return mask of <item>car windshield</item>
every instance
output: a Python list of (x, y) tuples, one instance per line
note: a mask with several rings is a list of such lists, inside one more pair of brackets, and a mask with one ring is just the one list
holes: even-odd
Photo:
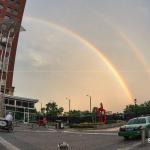
[(135, 124), (146, 124), (146, 119), (144, 118), (137, 118), (129, 120), (128, 124), (127, 122), (128, 125)]

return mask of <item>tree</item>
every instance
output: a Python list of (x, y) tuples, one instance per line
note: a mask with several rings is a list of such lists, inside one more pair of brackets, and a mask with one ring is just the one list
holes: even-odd
[(57, 102), (51, 102), (53, 103), (50, 102), (46, 104), (46, 114), (50, 115), (55, 116), (61, 115), (63, 113), (64, 109), (63, 107), (57, 107), (59, 106), (55, 103)]
[(41, 107), (41, 114), (45, 114), (46, 110), (47, 109), (43, 107), (42, 109)]
[(81, 114), (83, 116), (90, 116), (91, 115), (91, 111), (90, 113), (87, 109), (86, 111), (82, 111)]
[(142, 115), (146, 115), (150, 114), (150, 101), (147, 101), (142, 104), (138, 105), (139, 104), (133, 105), (127, 105), (125, 109), (124, 108), (124, 113), (128, 114), (132, 114), (138, 116)]
[(97, 113), (97, 107), (93, 107), (92, 112), (95, 116)]
[(69, 116), (74, 117), (80, 117), (81, 113), (81, 111), (79, 110), (72, 110), (69, 112)]

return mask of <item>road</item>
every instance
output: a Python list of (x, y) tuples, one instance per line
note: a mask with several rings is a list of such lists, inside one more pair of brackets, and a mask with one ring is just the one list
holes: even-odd
[[(85, 131), (87, 132), (71, 131), (67, 131), (61, 130), (63, 131), (58, 131), (51, 129), (39, 129), (33, 130), (28, 129), (24, 130), (16, 130), (14, 133), (0, 132), (0, 139), (4, 140), (5, 141), (9, 143), (3, 144), (4, 146), (9, 145), (7, 148), (8, 150), (12, 150), (12, 145), (14, 149), (15, 150), (58, 150), (57, 145), (62, 142), (64, 141), (69, 144), (69, 146), (70, 150), (118, 150), (122, 149), (123, 150), (129, 149), (133, 149), (135, 145), (139, 144), (141, 142), (138, 140), (132, 140), (126, 141), (122, 138), (117, 136), (116, 132), (108, 132), (101, 131), (103, 132), (97, 131), (98, 132), (90, 131), (92, 132)], [(4, 148), (0, 147), (0, 150), (5, 150)], [(0, 142), (0, 143), (4, 143), (5, 142)]]

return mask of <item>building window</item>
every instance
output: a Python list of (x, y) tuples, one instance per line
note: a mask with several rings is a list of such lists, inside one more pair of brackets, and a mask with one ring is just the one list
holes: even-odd
[(29, 109), (29, 113), (36, 113), (36, 109)]
[(0, 9), (3, 9), (3, 5), (1, 3), (0, 5)]
[(16, 108), (16, 111), (19, 112), (24, 112), (24, 108)]
[(15, 111), (15, 108), (14, 107), (6, 106), (6, 110), (13, 111)]
[(4, 19), (6, 19), (6, 20), (11, 18), (9, 17), (11, 16), (5, 16)]
[(7, 25), (6, 24), (2, 24), (1, 27), (2, 30), (6, 30), (7, 29)]
[(18, 14), (18, 13), (15, 9), (13, 12), (13, 15), (17, 16)]
[(12, 11), (12, 9), (8, 7), (7, 10), (7, 12), (11, 13)]
[(14, 100), (9, 100), (9, 105), (14, 105), (15, 104)]
[(29, 103), (29, 108), (34, 108), (34, 103)]
[(27, 108), (25, 108), (25, 112), (28, 112), (30, 110)]
[(12, 4), (15, 0), (9, 0), (8, 2)]
[(22, 105), (21, 101), (16, 101), (16, 106), (22, 106)]
[(28, 102), (23, 102), (23, 107), (28, 107)]
[(19, 10), (20, 4), (18, 3), (16, 3), (16, 9)]
[(3, 79), (1, 82), (2, 88), (4, 91), (4, 86), (6, 82), (7, 81)]
[(6, 51), (9, 52), (11, 51), (11, 47), (8, 47)]
[(5, 99), (5, 104), (8, 104), (9, 103), (8, 99)]

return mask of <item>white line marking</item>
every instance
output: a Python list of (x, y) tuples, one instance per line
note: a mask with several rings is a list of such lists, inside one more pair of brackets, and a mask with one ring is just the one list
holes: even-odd
[(111, 135), (115, 136), (119, 134), (116, 133), (94, 133), (86, 132), (88, 133), (84, 132), (80, 132), (66, 131), (62, 131), (65, 133), (77, 134), (81, 134), (92, 135)]
[[(85, 132), (71, 131), (61, 131), (61, 132), (73, 134), (78, 134), (82, 135), (80, 134), (87, 135), (110, 135), (114, 136), (119, 135), (117, 133), (113, 133), (105, 132), (107, 133), (100, 132), (102, 133), (98, 132)], [(51, 130), (46, 131), (34, 130), (36, 131), (32, 130), (16, 130), (16, 132), (25, 132), (40, 133), (55, 133), (60, 131), (58, 131), (53, 129)]]
[(53, 133), (58, 131), (55, 130), (44, 131), (36, 130), (34, 131), (30, 130), (16, 130), (16, 132), (26, 132), (39, 133)]
[(0, 138), (0, 144), (1, 144), (8, 150), (20, 150), (20, 149), (16, 147), (7, 141), (5, 140), (1, 137)]
[(101, 131), (99, 132), (104, 131), (105, 132), (106, 130), (106, 132), (110, 131), (114, 132), (114, 131), (118, 132), (119, 131), (119, 127), (114, 127), (116, 128), (109, 128), (105, 129), (93, 130), (83, 130), (88, 132), (93, 131), (91, 132), (97, 131)]

